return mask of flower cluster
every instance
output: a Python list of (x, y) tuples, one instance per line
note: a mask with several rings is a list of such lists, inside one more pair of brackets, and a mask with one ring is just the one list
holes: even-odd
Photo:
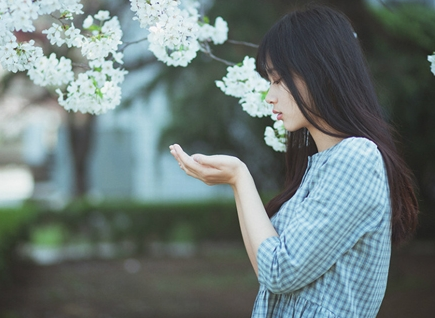
[(430, 63), (431, 61), (431, 71), (435, 76), (435, 51), (433, 55), (429, 55), (427, 58)]
[[(221, 17), (217, 18), (214, 25), (210, 24), (207, 18), (199, 19), (199, 15), (197, 10), (198, 2), (193, 0), (182, 9), (180, 0), (131, 0), (131, 10), (135, 12), (142, 28), (148, 29), (149, 33), (148, 38), (150, 51), (160, 60), (168, 65), (179, 66), (187, 66), (190, 61), (196, 57), (198, 49), (210, 54), (208, 43), (222, 44), (228, 39), (228, 24)], [(264, 99), (270, 84), (255, 71), (255, 62), (253, 58), (246, 57), (240, 65), (228, 67), (226, 76), (220, 81), (216, 81), (216, 85), (226, 94), (238, 98), (243, 110), (254, 117), (272, 116), (272, 107)], [(285, 131), (282, 124), (275, 123), (274, 128), (268, 126), (265, 133), (266, 143), (278, 151), (285, 151)]]
[(280, 152), (285, 152), (286, 150), (286, 136), (287, 132), (281, 120), (275, 122), (272, 129), (272, 127), (266, 127), (264, 135), (265, 142), (267, 145), (272, 147), (275, 151)]
[(204, 23), (200, 25), (198, 33), (198, 41), (204, 41), (208, 42), (212, 41), (215, 45), (219, 44), (223, 44), (228, 38), (228, 26), (227, 22), (220, 17), (217, 17), (215, 21), (215, 25), (213, 26), (208, 23), (204, 22)]
[[(250, 57), (245, 57), (241, 65), (232, 66), (227, 68), (227, 75), (220, 81), (216, 81), (216, 85), (226, 94), (235, 97), (240, 98), (239, 102), (244, 110), (252, 117), (256, 117), (271, 116), (272, 119), (276, 120), (272, 112), (272, 106), (265, 101), (265, 97), (271, 85), (257, 73), (255, 69), (255, 59)], [(284, 127), (282, 121), (275, 121), (273, 127), (266, 127), (265, 134), (265, 140), (266, 144), (272, 147), (276, 151), (285, 151), (286, 147), (286, 132)]]
[(168, 65), (177, 66), (187, 66), (196, 56), (198, 51), (202, 49), (201, 42), (208, 42), (213, 41), (214, 44), (220, 44), (226, 41), (227, 37), (228, 29), (227, 23), (221, 18), (216, 19), (215, 26), (199, 21), (200, 16), (197, 10), (197, 3), (195, 0), (189, 5), (181, 9), (181, 1), (177, 0), (130, 0), (131, 4), (131, 10), (136, 13), (136, 19), (139, 20), (141, 27), (149, 30), (148, 40), (149, 42), (149, 50), (161, 61)]
[(14, 72), (28, 70), (43, 54), (41, 48), (35, 47), (35, 43), (33, 40), (26, 42), (18, 42), (14, 32), (20, 31), (27, 32), (32, 32), (36, 30), (33, 21), (37, 19), (39, 15), (52, 13), (57, 10), (63, 11), (66, 18), (74, 13), (81, 13), (82, 6), (78, 0), (38, 0), (34, 1), (30, 0), (23, 0), (19, 1), (11, 0), (2, 0), (0, 3), (0, 32), (2, 36), (0, 39), (0, 62), (5, 69)]
[(69, 84), (65, 93), (59, 89), (55, 90), (59, 94), (58, 103), (67, 110), (78, 111), (85, 113), (100, 114), (104, 113), (108, 110), (113, 109), (121, 103), (121, 89), (119, 85), (123, 82), (126, 71), (118, 68), (113, 68), (113, 61), (107, 61), (103, 59), (96, 59), (89, 63), (91, 69), (78, 75), (77, 79)]
[(38, 16), (38, 11), (39, 7), (37, 3), (34, 3), (30, 0), (18, 2), (12, 0), (0, 1), (0, 32), (2, 35), (0, 38), (0, 64), (7, 70), (13, 72), (23, 71), (30, 68), (31, 63), (34, 63), (36, 59), (42, 55), (42, 50), (35, 49), (34, 40), (26, 43), (18, 43), (16, 37), (13, 32), (18, 31), (22, 31), (26, 32), (36, 30), (32, 23)]
[[(113, 62), (123, 64), (123, 54), (118, 52), (118, 47), (121, 43), (122, 31), (117, 17), (110, 18), (109, 11), (99, 11), (96, 15), (87, 17), (83, 25), (84, 35), (80, 28), (76, 28), (72, 22), (67, 24), (67, 20), (73, 20), (75, 14), (83, 14), (81, 0), (1, 0), (0, 5), (0, 31), (3, 35), (0, 39), (0, 62), (5, 69), (12, 72), (27, 71), (29, 77), (36, 85), (57, 87), (60, 105), (69, 110), (99, 114), (115, 107), (120, 103), (121, 95), (121, 90), (119, 86), (122, 82), (126, 73), (123, 69), (115, 68)], [(58, 59), (54, 53), (48, 57), (44, 56), (42, 48), (35, 45), (35, 41), (19, 42), (14, 33), (18, 31), (27, 32), (35, 31), (34, 21), (41, 15), (48, 14), (54, 16), (57, 10), (59, 14), (56, 22), (52, 24), (50, 28), (41, 32), (47, 36), (51, 45), (61, 46), (66, 45), (70, 48), (78, 48), (87, 61), (79, 63), (81, 69), (86, 70), (75, 75), (72, 61), (64, 57)]]
[(30, 69), (35, 62), (41, 57), (43, 56), (43, 52), (41, 48), (34, 46), (35, 42), (32, 40), (28, 42), (22, 42), (18, 43), (15, 36), (12, 34), (7, 34), (9, 41), (3, 44), (0, 44), (0, 62), (5, 69), (15, 73), (19, 71), (24, 71)]
[(243, 110), (247, 112), (250, 116), (257, 117), (269, 116), (272, 115), (272, 106), (265, 101), (264, 98), (269, 88), (269, 83), (258, 74), (255, 70), (255, 59), (250, 57), (245, 57), (241, 65), (231, 66), (227, 68), (227, 75), (220, 81), (216, 81), (216, 85), (226, 94), (240, 99), (239, 103), (242, 105)]
[[(101, 10), (92, 19), (92, 16), (88, 16), (83, 23), (83, 28), (92, 32), (90, 36), (85, 38), (81, 45), (82, 51), (82, 55), (87, 57), (90, 60), (105, 58), (111, 54), (116, 61), (122, 64), (122, 60), (123, 56), (122, 53), (117, 53), (118, 47), (121, 44), (122, 32), (118, 18), (116, 16), (110, 19), (109, 12)], [(94, 23), (94, 19), (100, 21), (99, 25)]]
[(90, 33), (86, 36), (82, 35), (76, 31), (77, 29), (72, 25), (63, 32), (64, 27), (60, 28), (54, 25), (46, 31), (48, 38), (55, 43), (65, 44), (81, 48), (81, 54), (87, 58), (89, 62), (88, 70), (78, 75), (76, 80), (71, 81), (67, 87), (65, 92), (58, 88), (56, 91), (59, 96), (58, 101), (61, 106), (70, 111), (96, 114), (100, 114), (104, 113), (108, 110), (113, 109), (121, 103), (121, 93), (120, 84), (124, 81), (124, 77), (127, 73), (125, 70), (114, 67), (114, 61), (120, 64), (123, 64), (123, 53), (117, 52), (118, 47), (121, 43), (122, 31), (117, 17), (110, 18), (109, 12), (101, 10), (96, 15), (87, 17), (83, 23), (83, 29)]
[(55, 53), (52, 53), (49, 58), (43, 56), (38, 59), (32, 66), (28, 71), (28, 75), (33, 82), (37, 85), (44, 86), (60, 86), (66, 84), (70, 82), (74, 79), (74, 73), (72, 69), (72, 65), (70, 60), (64, 57), (62, 57), (58, 60)]

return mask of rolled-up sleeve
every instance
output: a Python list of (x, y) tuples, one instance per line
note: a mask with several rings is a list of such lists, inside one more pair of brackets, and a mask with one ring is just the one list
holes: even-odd
[(385, 170), (381, 154), (375, 144), (365, 139), (361, 139), (355, 147), (344, 147), (339, 151), (334, 151), (323, 164), (317, 167), (306, 197), (295, 205), (283, 205), (281, 213), (290, 213), (291, 217), (281, 232), (278, 237), (271, 237), (262, 242), (257, 252), (258, 272), (259, 282), (272, 292), (277, 294), (293, 292), (311, 283), (320, 277), (334, 265), (340, 257), (353, 247), (365, 234), (373, 230), (382, 219), (385, 208), (385, 196), (389, 194), (386, 182)]

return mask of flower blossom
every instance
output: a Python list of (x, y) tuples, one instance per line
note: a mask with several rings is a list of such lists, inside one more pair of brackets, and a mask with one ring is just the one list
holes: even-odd
[[(34, 83), (41, 86), (52, 86), (56, 88), (59, 104), (67, 110), (100, 114), (119, 105), (121, 98), (120, 84), (123, 82), (126, 71), (114, 65), (114, 61), (123, 65), (123, 54), (117, 50), (121, 43), (122, 31), (117, 17), (110, 18), (109, 11), (100, 10), (96, 15), (87, 18), (84, 23), (84, 28), (87, 33), (81, 34), (81, 30), (65, 20), (72, 20), (74, 14), (81, 14), (83, 5), (77, 0), (1, 0), (0, 5), (0, 31), (3, 35), (0, 39), (0, 62), (5, 69), (14, 72), (28, 70), (27, 74)], [(32, 23), (40, 15), (53, 13), (58, 10), (60, 14), (59, 23), (54, 23), (47, 29), (42, 31), (52, 45), (80, 48), (82, 54), (88, 60), (80, 63), (85, 70), (76, 77), (73, 68), (73, 64), (71, 60), (64, 57), (57, 58), (53, 52), (49, 57), (43, 55), (42, 48), (36, 46), (33, 40), (19, 43), (13, 32), (18, 31), (30, 32), (36, 30)], [(99, 25), (94, 25), (94, 19), (100, 21)]]
[[(68, 111), (96, 114), (100, 114), (104, 113), (120, 104), (121, 100), (121, 90), (120, 85), (124, 80), (127, 71), (114, 67), (114, 61), (123, 65), (123, 53), (117, 52), (119, 44), (121, 44), (122, 32), (117, 16), (110, 18), (108, 11), (101, 10), (96, 15), (86, 18), (83, 25), (88, 31), (92, 30), (89, 36), (84, 36), (78, 33), (76, 28), (72, 25), (65, 31), (65, 44), (81, 48), (81, 52), (88, 60), (90, 69), (78, 75), (76, 79), (72, 78), (64, 92), (60, 88), (56, 90), (59, 97), (57, 102)], [(98, 25), (94, 25), (94, 20), (99, 20), (103, 22), (102, 26)]]
[(433, 55), (429, 55), (427, 58), (430, 63), (431, 61), (431, 71), (435, 76), (435, 52)]
[(35, 43), (32, 39), (31, 41), (18, 43), (13, 41), (6, 44), (0, 47), (0, 62), (5, 69), (14, 73), (30, 69), (32, 67), (36, 60), (43, 56), (42, 48), (34, 46)]
[(36, 31), (32, 21), (38, 19), (38, 3), (31, 0), (23, 0), (19, 1), (13, 0), (2, 0), (0, 3), (0, 29), (3, 35), (3, 30), (12, 31), (20, 31), (29, 32)]
[(62, 37), (63, 33), (63, 30), (61, 25), (56, 23), (53, 23), (51, 27), (49, 29), (45, 30), (42, 31), (43, 34), (46, 34), (48, 40), (50, 40), (50, 44), (53, 45), (62, 46), (65, 42), (64, 38)]
[(136, 16), (134, 19), (139, 21), (141, 28), (147, 28), (158, 23), (161, 19), (165, 19), (165, 17), (170, 17), (178, 14), (179, 7), (180, 1), (178, 0), (130, 0), (131, 4), (131, 11), (136, 12)]
[(142, 28), (147, 28), (149, 32), (148, 38), (149, 44), (149, 50), (155, 55), (157, 59), (168, 65), (177, 66), (187, 66), (197, 55), (197, 53), (201, 48), (200, 42), (211, 41), (216, 44), (221, 44), (227, 40), (228, 28), (227, 23), (220, 17), (216, 19), (215, 26), (209, 24), (199, 23), (199, 14), (197, 9), (199, 5), (197, 1), (191, 1), (181, 8), (181, 1), (177, 0), (130, 0), (131, 4), (131, 10), (136, 13), (135, 19), (139, 21)]
[(270, 116), (272, 113), (272, 107), (263, 99), (269, 88), (269, 83), (260, 76), (255, 70), (255, 58), (245, 57), (242, 64), (228, 67), (227, 70), (227, 75), (220, 81), (216, 81), (216, 85), (226, 94), (240, 99), (239, 103), (242, 104), (243, 109), (251, 116), (256, 117)]
[(273, 128), (268, 126), (265, 130), (264, 135), (264, 139), (266, 144), (274, 149), (275, 151), (280, 152), (285, 152), (286, 150), (286, 133), (287, 133), (284, 127), (283, 122), (279, 120), (280, 121), (275, 121)]
[(275, 122), (273, 127), (266, 127), (264, 136), (266, 144), (270, 146), (276, 151), (282, 152), (286, 150), (286, 131), (281, 120), (277, 122), (275, 117), (272, 113), (272, 106), (265, 101), (265, 96), (269, 90), (270, 84), (257, 73), (255, 69), (255, 58), (245, 57), (241, 65), (232, 66), (227, 68), (227, 75), (220, 81), (216, 81), (216, 85), (226, 94), (238, 98), (243, 110), (253, 117), (257, 117), (270, 116)]
[[(198, 19), (199, 15), (195, 8), (189, 6), (189, 9), (182, 9), (178, 6), (168, 3), (166, 7), (161, 6), (163, 1), (151, 1), (151, 4), (147, 6), (154, 16), (148, 17), (145, 19), (154, 22), (149, 28), (148, 40), (150, 44), (148, 49), (155, 54), (157, 59), (168, 65), (177, 66), (186, 66), (195, 58), (200, 47), (197, 38), (198, 28)], [(179, 1), (173, 1), (171, 2), (179, 5)]]
[[(118, 18), (116, 16), (111, 19), (105, 22), (99, 31), (95, 31), (95, 34), (88, 38), (87, 37), (83, 37), (80, 44), (81, 46), (82, 55), (86, 57), (91, 60), (102, 58), (106, 58), (110, 54), (115, 54), (118, 49), (118, 46), (123, 43), (121, 40), (122, 36), (122, 32)], [(97, 15), (100, 18), (106, 18), (106, 15), (102, 16), (101, 11), (93, 18), (97, 19)], [(90, 22), (88, 20), (87, 24)]]
[(113, 61), (105, 61), (103, 58), (90, 62), (91, 69), (78, 75), (77, 79), (69, 84), (65, 93), (59, 89), (56, 90), (59, 96), (58, 100), (59, 104), (69, 111), (96, 114), (102, 114), (114, 108), (121, 103), (121, 92), (120, 83), (123, 82), (126, 71), (118, 68), (113, 68)]
[(49, 58), (43, 56), (38, 59), (28, 71), (28, 75), (33, 82), (38, 85), (43, 86), (59, 86), (71, 82), (74, 78), (74, 73), (72, 70), (72, 65), (70, 60), (62, 56), (59, 60), (56, 58), (56, 54), (52, 53)]
[(66, 14), (65, 17), (69, 19), (73, 19), (73, 14), (81, 14), (84, 12), (82, 11), (83, 5), (79, 2), (82, 0), (40, 0), (35, 2), (39, 5), (39, 14), (41, 15), (45, 14), (49, 14), (55, 11), (59, 11)]
[(201, 41), (211, 41), (215, 44), (223, 44), (228, 38), (228, 26), (227, 22), (220, 17), (215, 19), (215, 25), (213, 26), (207, 23), (202, 24), (199, 29), (198, 40)]

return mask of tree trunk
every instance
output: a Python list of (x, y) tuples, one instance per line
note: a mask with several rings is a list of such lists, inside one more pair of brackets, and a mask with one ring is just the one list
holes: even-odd
[(73, 160), (74, 176), (74, 197), (81, 197), (86, 195), (89, 189), (88, 178), (88, 160), (93, 142), (93, 138), (95, 122), (95, 117), (94, 115), (78, 113), (68, 113), (68, 129)]

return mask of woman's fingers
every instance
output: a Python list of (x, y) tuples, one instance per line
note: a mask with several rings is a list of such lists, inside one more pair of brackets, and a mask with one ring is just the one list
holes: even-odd
[(175, 144), (170, 147), (171, 153), (178, 162), (180, 166), (187, 174), (200, 180), (209, 185), (216, 184), (230, 184), (234, 183), (237, 173), (238, 168), (240, 167), (241, 161), (235, 157), (220, 155), (208, 156), (200, 154), (195, 154), (191, 156), (185, 153), (179, 145)]
[(170, 151), (171, 153), (178, 162), (180, 167), (184, 170), (187, 174), (196, 178), (200, 178), (198, 176), (199, 169), (201, 168), (200, 164), (196, 162), (193, 158), (183, 151), (183, 149), (177, 144), (173, 144), (175, 145), (170, 146)]

